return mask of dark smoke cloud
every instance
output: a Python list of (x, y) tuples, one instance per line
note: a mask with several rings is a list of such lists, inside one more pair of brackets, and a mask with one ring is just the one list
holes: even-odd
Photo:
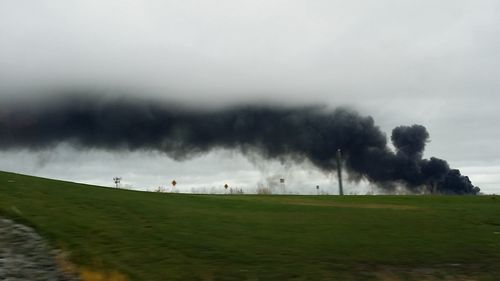
[(422, 155), (429, 135), (425, 127), (418, 125), (397, 127), (393, 130), (391, 139), (395, 148), (395, 152), (388, 147), (385, 135), (369, 116), (362, 116), (356, 112), (345, 108), (330, 110), (319, 107), (284, 107), (251, 105), (212, 110), (188, 108), (161, 102), (127, 98), (98, 97), (94, 95), (75, 95), (62, 98), (53, 98), (51, 102), (22, 101), (5, 103), (0, 107), (0, 150), (24, 148), (35, 150), (49, 149), (64, 141), (80, 149), (93, 148), (112, 150), (155, 150), (163, 152), (175, 159), (181, 160), (218, 148), (235, 149), (245, 153), (258, 153), (268, 159), (303, 161), (308, 160), (324, 172), (332, 172), (336, 170), (335, 152), (340, 148), (343, 154), (346, 167), (352, 178), (365, 178), (382, 187), (389, 188), (395, 184), (404, 184), (410, 191), (421, 192), (423, 187), (433, 192), (445, 194), (476, 194), (480, 189), (473, 186), (469, 179), (456, 170), (450, 169), (446, 161), (437, 158), (423, 159)]

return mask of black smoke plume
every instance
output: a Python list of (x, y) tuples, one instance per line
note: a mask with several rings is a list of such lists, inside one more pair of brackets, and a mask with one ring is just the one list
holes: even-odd
[(163, 152), (175, 159), (183, 159), (218, 148), (235, 149), (244, 153), (257, 153), (268, 159), (292, 159), (296, 161), (308, 160), (324, 172), (333, 172), (336, 168), (335, 154), (338, 148), (342, 150), (345, 166), (351, 176), (355, 178), (365, 178), (381, 187), (388, 187), (401, 183), (414, 192), (421, 192), (423, 187), (432, 192), (444, 194), (476, 194), (480, 189), (472, 185), (469, 179), (457, 170), (450, 169), (446, 161), (437, 158), (423, 159), (422, 155), (429, 135), (425, 127), (418, 125), (397, 127), (393, 130), (391, 139), (396, 150), (392, 151), (387, 144), (387, 138), (375, 124), (372, 117), (362, 116), (356, 112), (345, 108), (330, 110), (319, 107), (305, 107), (243, 106), (211, 110), (191, 109), (161, 102), (126, 98), (111, 98), (83, 95), (54, 99), (49, 102), (13, 102), (0, 104), (0, 150), (26, 148), (34, 150), (51, 148), (64, 141), (80, 148), (96, 148), (110, 150), (155, 150)]

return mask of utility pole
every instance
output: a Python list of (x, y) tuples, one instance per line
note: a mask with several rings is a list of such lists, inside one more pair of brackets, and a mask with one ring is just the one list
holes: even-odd
[(339, 195), (343, 196), (343, 191), (342, 174), (342, 164), (341, 166), (342, 154), (341, 149), (338, 149), (336, 155), (337, 170), (339, 186)]

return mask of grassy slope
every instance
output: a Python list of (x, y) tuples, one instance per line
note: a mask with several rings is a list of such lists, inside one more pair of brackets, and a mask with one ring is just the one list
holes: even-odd
[(334, 196), (210, 196), (148, 193), (96, 187), (0, 172), (0, 213), (29, 223), (54, 244), (70, 252), (75, 263), (96, 268), (115, 268), (134, 280), (375, 280), (392, 272), (402, 279), (419, 280), (428, 274), (437, 280), (445, 276), (472, 276), (482, 280), (495, 280), (500, 274), (500, 234), (494, 234), (500, 231), (500, 198), (488, 197)]

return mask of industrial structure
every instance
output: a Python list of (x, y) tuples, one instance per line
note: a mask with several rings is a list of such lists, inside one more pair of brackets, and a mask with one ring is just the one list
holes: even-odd
[(341, 162), (342, 158), (342, 154), (341, 149), (338, 149), (336, 155), (337, 172), (338, 176), (339, 190), (339, 195), (343, 195), (343, 191), (342, 174), (342, 166)]

